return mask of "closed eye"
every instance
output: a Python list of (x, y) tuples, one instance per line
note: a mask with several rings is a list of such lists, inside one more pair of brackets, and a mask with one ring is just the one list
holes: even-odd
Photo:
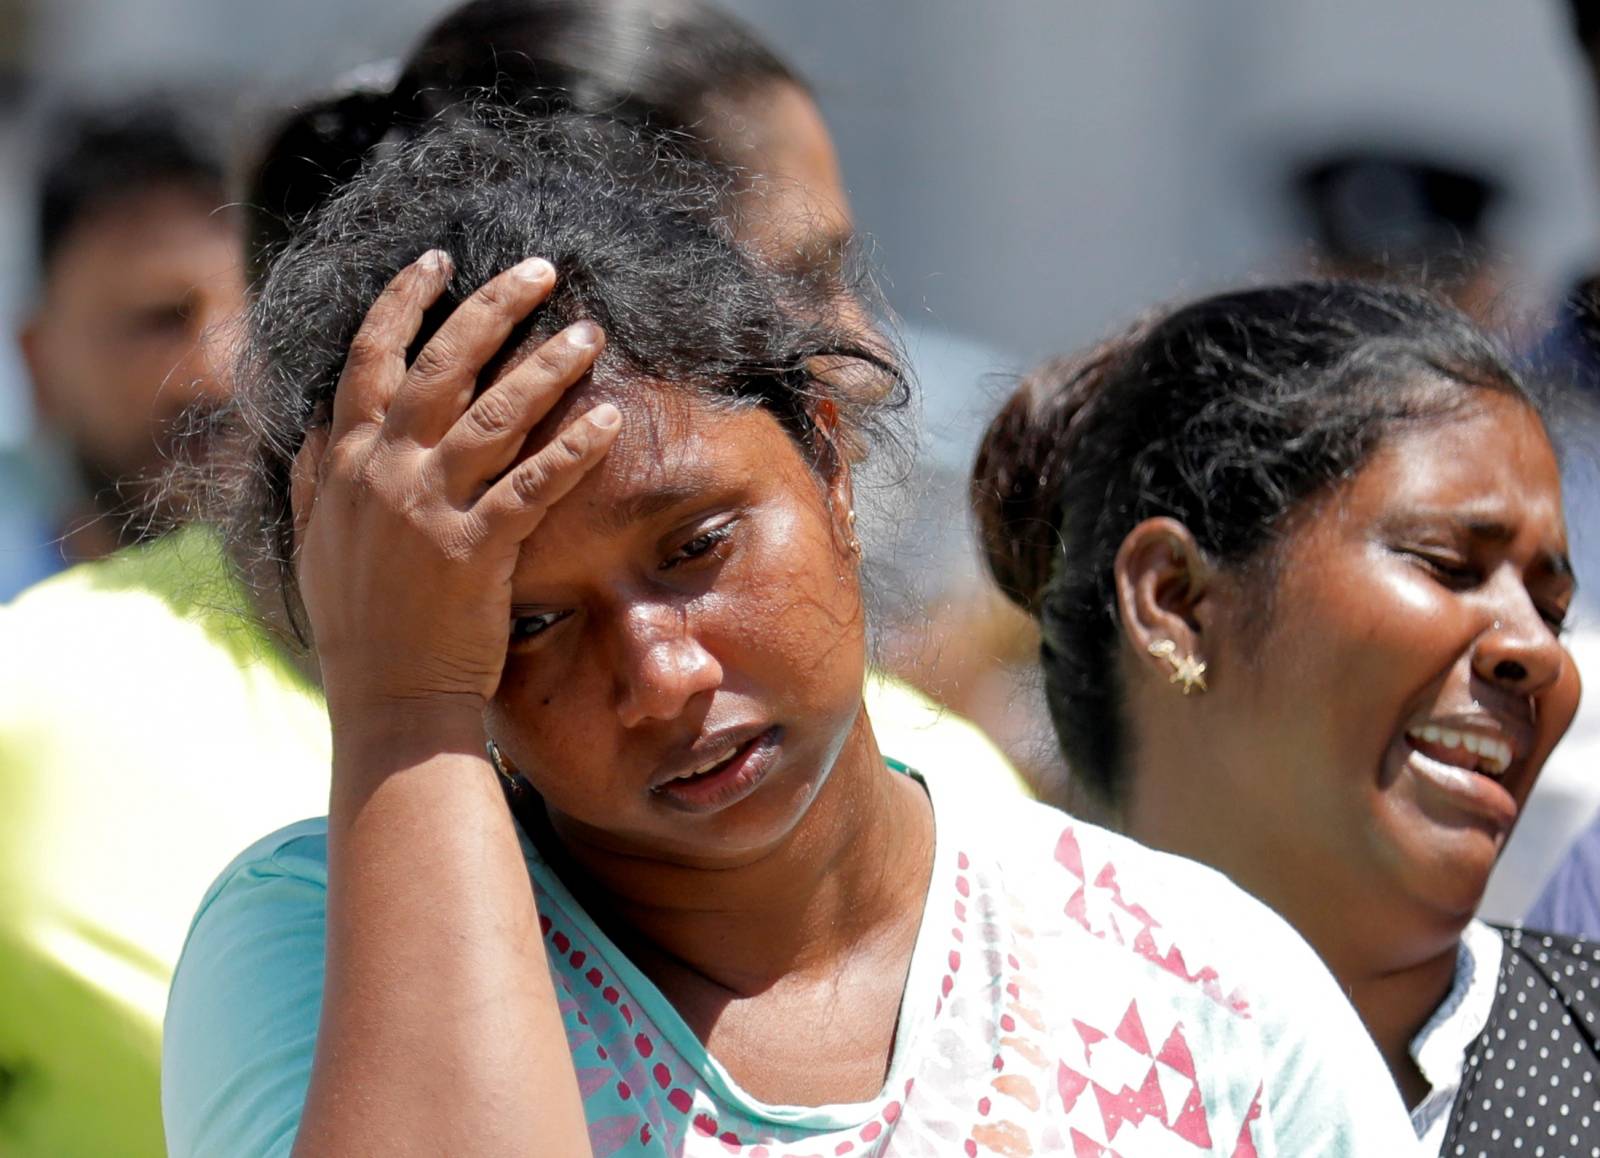
[(712, 554), (731, 537), (738, 520), (734, 520), (705, 531), (686, 542), (659, 565), (659, 570), (668, 571)]
[(1419, 562), (1442, 582), (1453, 588), (1465, 588), (1473, 586), (1482, 581), (1482, 576), (1477, 566), (1456, 556), (1421, 550), (1408, 550), (1407, 554)]
[(1540, 607), (1539, 613), (1555, 635), (1560, 636), (1566, 633), (1567, 625), (1567, 610)]

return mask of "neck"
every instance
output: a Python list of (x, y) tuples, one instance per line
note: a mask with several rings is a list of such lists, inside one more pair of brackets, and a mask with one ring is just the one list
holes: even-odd
[[(1346, 992), (1383, 1056), (1407, 1104), (1414, 1106), (1429, 1090), (1410, 1053), (1410, 1043), (1447, 995), (1452, 984), (1462, 921), (1421, 909), (1397, 910), (1394, 904), (1375, 904), (1370, 885), (1327, 870), (1331, 853), (1260, 818), (1252, 825), (1206, 799), (1223, 776), (1192, 775), (1157, 783), (1146, 765), (1136, 770), (1125, 831), (1146, 844), (1211, 865), (1284, 917), (1315, 950)], [(1227, 783), (1223, 796), (1248, 800), (1251, 789), (1247, 783)], [(1255, 833), (1249, 842), (1239, 839), (1241, 830)]]
[(1380, 1050), (1409, 1108), (1417, 1105), (1430, 1089), (1410, 1053), (1411, 1042), (1448, 994), (1454, 976), (1459, 942), (1444, 951), (1411, 965), (1388, 971), (1370, 970), (1363, 974), (1336, 974)]
[(863, 711), (833, 768), (805, 815), (785, 837), (756, 859), (733, 868), (705, 868), (597, 853), (590, 847), (554, 837), (552, 862), (591, 914), (643, 970), (664, 987), (687, 974), (737, 996), (752, 996), (795, 974), (830, 972), (842, 957), (907, 922), (919, 923), (932, 861), (932, 813), (920, 784), (885, 767)]

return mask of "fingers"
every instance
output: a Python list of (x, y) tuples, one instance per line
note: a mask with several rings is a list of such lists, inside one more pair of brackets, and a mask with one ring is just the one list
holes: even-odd
[(493, 485), (473, 509), (491, 534), (510, 536), (519, 542), (531, 534), (551, 506), (567, 494), (607, 454), (621, 427), (621, 413), (610, 403), (602, 403), (563, 429), (550, 444), (519, 464)]
[(394, 277), (371, 306), (350, 344), (334, 398), (330, 436), (335, 442), (358, 425), (383, 421), (386, 410), (407, 376), (406, 352), (419, 331), (426, 309), (436, 301), (448, 283), (454, 266), (443, 250), (430, 250)]
[(514, 462), (530, 431), (549, 413), (566, 391), (585, 376), (604, 347), (604, 334), (595, 323), (583, 320), (550, 339), (507, 372), (475, 400), (439, 443), (436, 451), (446, 487), (459, 496), (477, 496), (482, 485)]
[(548, 296), (556, 275), (549, 262), (533, 257), (490, 279), (457, 307), (416, 357), (385, 416), (387, 432), (408, 437), (425, 446), (435, 446), (472, 401), (479, 372), (499, 352), (515, 326)]

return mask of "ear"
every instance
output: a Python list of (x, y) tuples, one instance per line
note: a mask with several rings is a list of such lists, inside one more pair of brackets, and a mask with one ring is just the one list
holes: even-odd
[(819, 475), (824, 485), (829, 506), (840, 542), (847, 544), (856, 539), (852, 474), (848, 458), (839, 437), (839, 424), (837, 406), (825, 398), (812, 408), (811, 415), (815, 443), (813, 453)]
[(1211, 619), (1209, 602), (1213, 598), (1215, 574), (1189, 529), (1174, 518), (1151, 518), (1135, 526), (1123, 540), (1114, 563), (1114, 577), (1119, 613), (1125, 636), (1138, 657), (1165, 681), (1173, 674), (1167, 659), (1151, 653), (1151, 645), (1171, 640), (1178, 656), (1191, 656), (1203, 662), (1207, 659), (1203, 625)]
[(27, 318), (17, 336), (17, 342), (28, 375), (31, 399), (36, 415), (42, 419), (49, 420), (54, 416), (51, 394), (47, 384), (51, 378), (42, 327), (42, 319), (37, 312)]

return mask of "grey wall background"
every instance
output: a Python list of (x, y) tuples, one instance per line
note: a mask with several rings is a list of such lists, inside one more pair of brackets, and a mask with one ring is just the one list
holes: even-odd
[[(1564, 3), (1546, 0), (991, 0), (728, 0), (812, 77), (838, 138), (860, 223), (875, 239), (900, 312), (981, 340), (1021, 360), (1084, 341), (1146, 304), (1287, 265), (1298, 245), (1276, 192), (1283, 156), (1352, 129), (1376, 128), (1504, 166), (1519, 194), (1498, 225), (1518, 263), (1517, 290), (1537, 301), (1598, 247), (1600, 166), (1592, 156), (1588, 89), (1569, 44)], [(35, 5), (25, 55), (47, 91), (191, 74), (242, 79), (257, 98), (290, 91), (376, 56), (398, 53), (445, 4), (429, 0), (46, 0)], [(0, 130), (0, 307), (25, 301), (32, 272), (26, 236), (27, 124)], [(0, 360), (0, 441), (26, 430), (9, 349)]]

